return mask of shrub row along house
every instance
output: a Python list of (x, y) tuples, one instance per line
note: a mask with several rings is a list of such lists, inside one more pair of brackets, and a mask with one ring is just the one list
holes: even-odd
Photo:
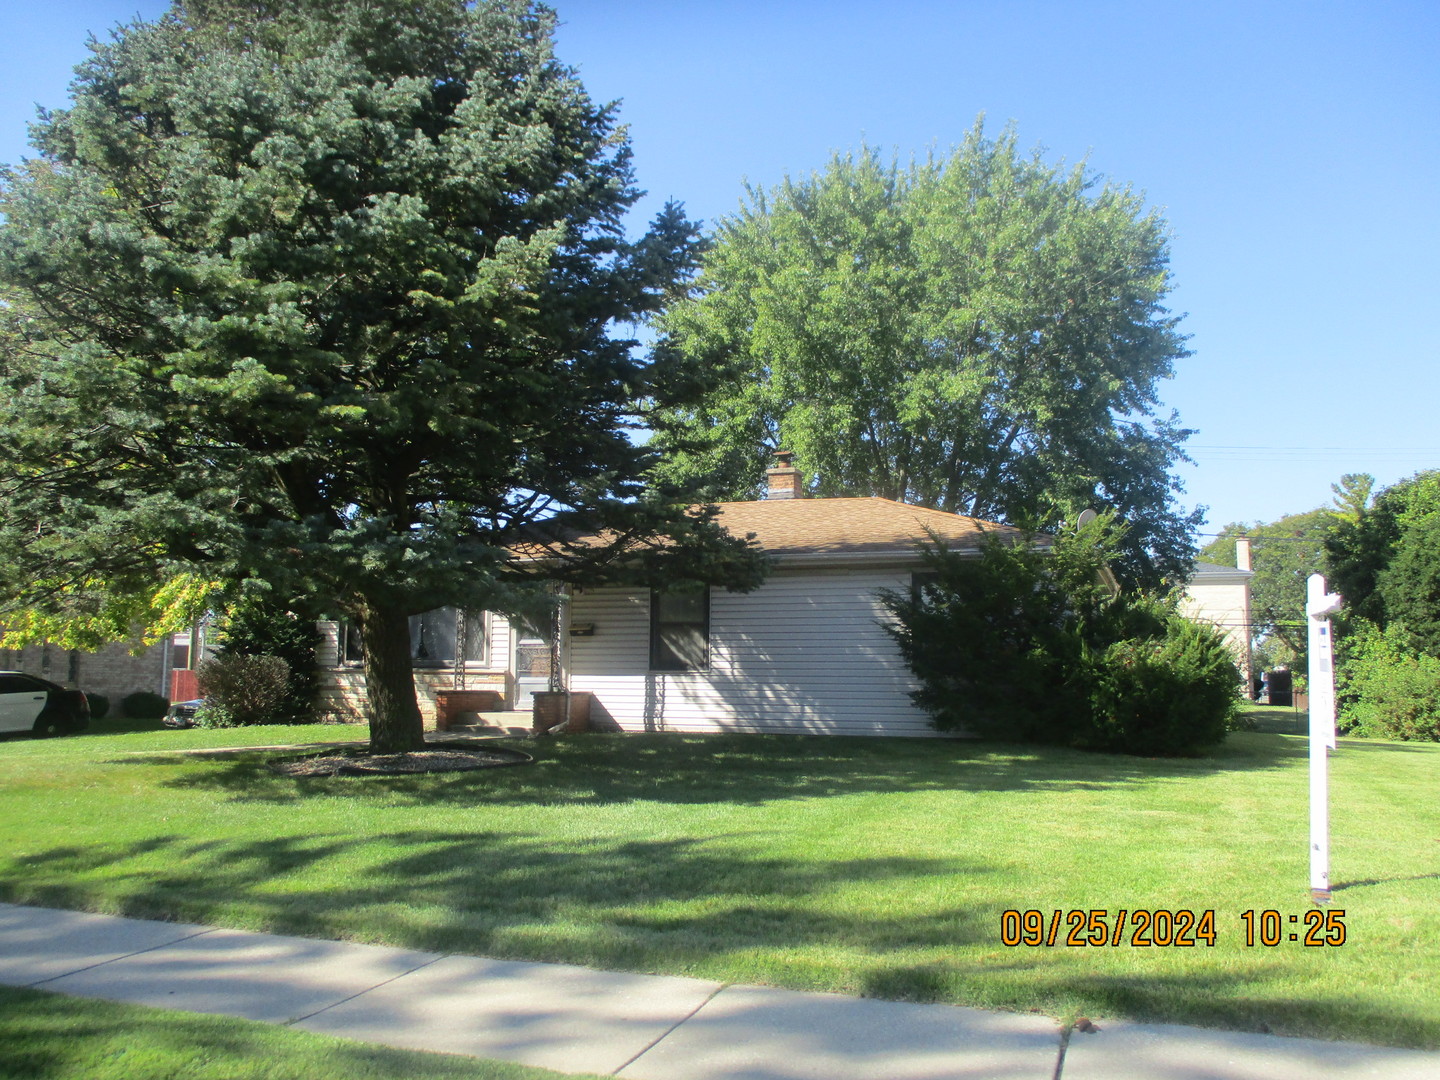
[[(735, 535), (751, 534), (773, 563), (767, 581), (749, 594), (713, 589), (653, 591), (616, 587), (571, 592), (559, 610), (556, 633), (544, 633), (490, 613), (433, 612), (412, 620), (412, 647), (422, 705), (428, 713), (460, 674), (468, 690), (489, 687), (507, 707), (528, 709), (530, 693), (547, 688), (553, 655), (561, 686), (589, 696), (591, 726), (614, 730), (733, 731), (906, 735), (933, 735), (926, 716), (908, 697), (915, 683), (884, 627), (883, 589), (908, 589), (919, 560), (916, 547), (930, 532), (956, 550), (976, 550), (985, 535), (1021, 536), (1010, 527), (878, 498), (803, 498), (801, 473), (784, 456), (767, 474), (768, 493), (762, 500), (720, 503), (717, 521)], [(325, 708), (358, 717), (364, 704), (359, 652), (345, 626), (324, 625)]]

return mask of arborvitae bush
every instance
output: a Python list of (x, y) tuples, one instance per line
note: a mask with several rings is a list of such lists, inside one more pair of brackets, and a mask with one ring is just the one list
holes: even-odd
[(992, 738), (1150, 755), (1192, 755), (1223, 740), (1236, 705), (1240, 677), (1219, 631), (1183, 620), (1168, 601), (1114, 593), (1103, 572), (1115, 544), (1111, 523), (1102, 519), (1048, 543), (994, 539), (984, 544), (979, 557), (950, 551), (935, 541), (922, 550), (924, 565), (910, 594), (891, 592), (884, 597), (896, 620), (889, 628), (921, 687), (911, 695), (940, 731), (965, 731)]
[(86, 697), (90, 710), (91, 720), (102, 719), (109, 713), (110, 703), (108, 696), (102, 694), (86, 692)]
[(243, 654), (279, 657), (288, 667), (286, 694), (277, 712), (287, 719), (307, 719), (312, 712), (318, 686), (316, 652), (319, 636), (314, 621), (298, 615), (263, 593), (245, 593), (228, 606), (217, 628), (221, 655)]
[(1239, 673), (1223, 636), (1213, 628), (1170, 614), (1165, 620), (1163, 637), (1126, 638), (1110, 646), (1100, 655), (1091, 657), (1090, 731), (1077, 734), (1076, 744), (1092, 749), (1148, 755), (1195, 755), (1223, 740), (1236, 710)]
[(139, 691), (126, 695), (121, 702), (121, 709), (124, 716), (131, 718), (149, 718), (163, 716), (170, 705), (168, 699), (161, 695), (150, 691)]
[(289, 667), (283, 659), (272, 656), (232, 653), (221, 655), (200, 665), (198, 672), (199, 687), (209, 709), (217, 710), (229, 719), (227, 724), (208, 724), (204, 726), (223, 726), (274, 723), (285, 719), (284, 708), (289, 690)]

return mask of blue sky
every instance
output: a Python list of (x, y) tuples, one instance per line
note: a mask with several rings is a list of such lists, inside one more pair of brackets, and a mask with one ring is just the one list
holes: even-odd
[[(1440, 351), (1432, 324), (1440, 302), (1440, 6), (1432, 2), (1294, 3), (914, 0), (892, 8), (855, 0), (688, 3), (605, 0), (554, 0), (562, 20), (558, 49), (598, 100), (621, 99), (649, 216), (666, 197), (681, 199), (691, 216), (710, 221), (736, 210), (746, 181), (763, 187), (823, 167), (831, 154), (869, 143), (905, 157), (956, 144), (981, 112), (994, 129), (1013, 120), (1023, 146), (1043, 146), (1053, 160), (1086, 158), (1095, 171), (1144, 192), (1171, 222), (1174, 311), (1183, 312), (1193, 354), (1161, 390), (1162, 402), (1198, 433), (1191, 442), (1195, 465), (1181, 467), (1188, 503), (1210, 507), (1208, 532), (1231, 520), (1267, 520), (1327, 503), (1330, 483), (1346, 472), (1370, 471), (1384, 484), (1440, 463)], [(20, 159), (34, 105), (63, 106), (71, 67), (84, 57), (84, 39), (136, 14), (154, 18), (167, 5), (150, 1), (68, 0), (54, 5), (12, 5), (0, 19), (0, 162)]]

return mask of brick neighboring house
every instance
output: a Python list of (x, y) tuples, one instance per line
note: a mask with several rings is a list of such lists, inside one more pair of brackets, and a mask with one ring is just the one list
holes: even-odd
[(0, 669), (17, 670), (93, 694), (103, 694), (117, 707), (121, 698), (138, 691), (157, 693), (169, 698), (174, 670), (187, 668), (191, 635), (184, 633), (171, 636), (133, 653), (139, 642), (113, 644), (96, 651), (69, 650), (49, 643), (29, 646), (22, 649), (0, 648)]
[[(494, 612), (469, 613), (461, 620), (454, 608), (441, 608), (411, 618), (412, 656), (417, 694), (423, 715), (429, 720), (435, 718), (438, 692), (455, 689), (460, 682), (470, 691), (493, 690), (496, 708), (529, 708), (528, 700), (519, 700), (510, 621)], [(321, 621), (317, 625), (321, 638), (316, 650), (319, 671), (317, 712), (329, 718), (355, 722), (369, 718), (359, 638), (352, 627), (340, 621)], [(457, 645), (463, 677), (457, 680)]]

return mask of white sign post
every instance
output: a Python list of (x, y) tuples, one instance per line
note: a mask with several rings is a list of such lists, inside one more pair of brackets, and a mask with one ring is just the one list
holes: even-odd
[(1328, 752), (1335, 747), (1335, 695), (1332, 634), (1329, 615), (1341, 607), (1342, 599), (1339, 595), (1327, 592), (1323, 575), (1313, 573), (1307, 580), (1309, 724), (1310, 798), (1310, 884), (1313, 901), (1326, 904), (1331, 900), (1328, 851)]

